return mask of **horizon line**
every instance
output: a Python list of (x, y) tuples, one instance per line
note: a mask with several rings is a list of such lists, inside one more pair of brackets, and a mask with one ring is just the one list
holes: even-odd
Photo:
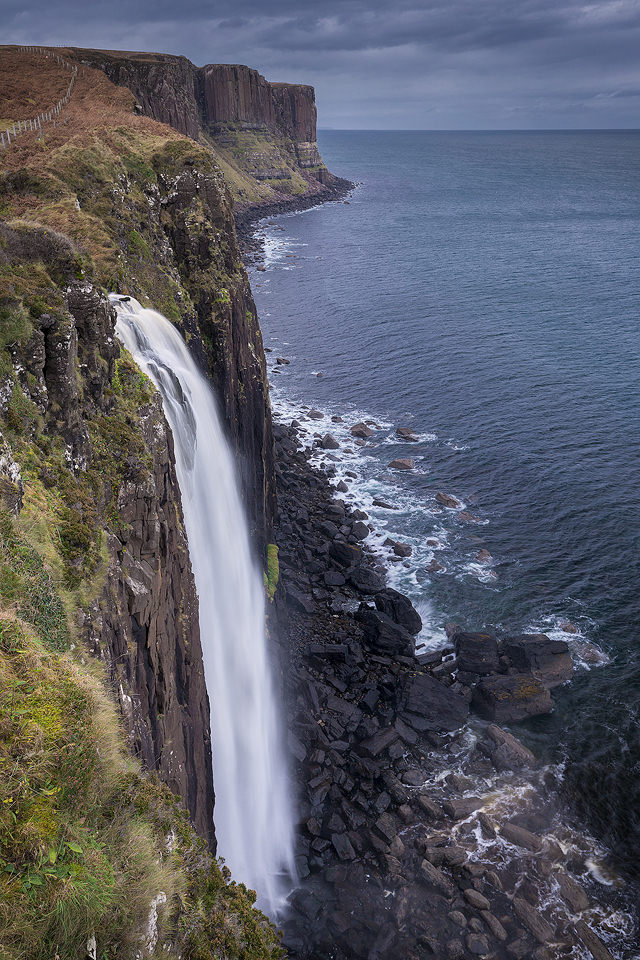
[(365, 127), (361, 128), (351, 127), (317, 126), (317, 132), (342, 132), (357, 133), (361, 132), (408, 133), (525, 133), (575, 133), (582, 132), (586, 133), (601, 132), (613, 133), (618, 132), (640, 132), (640, 126), (630, 127), (527, 127), (505, 128), (496, 127), (468, 128), (464, 127), (446, 128), (411, 128)]

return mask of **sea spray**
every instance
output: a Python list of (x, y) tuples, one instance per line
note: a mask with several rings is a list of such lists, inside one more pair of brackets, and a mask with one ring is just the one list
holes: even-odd
[(220, 856), (224, 858), (235, 878), (258, 892), (258, 904), (274, 917), (280, 910), (293, 881), (293, 813), (265, 629), (263, 578), (253, 560), (246, 519), (239, 494), (232, 457), (221, 426), (211, 388), (197, 368), (180, 334), (165, 317), (131, 299), (111, 297), (118, 313), (117, 335), (160, 391), (174, 439), (176, 462), (191, 559), (200, 605), (200, 625), (206, 680), (211, 706), (214, 778), (216, 797), (214, 818)]

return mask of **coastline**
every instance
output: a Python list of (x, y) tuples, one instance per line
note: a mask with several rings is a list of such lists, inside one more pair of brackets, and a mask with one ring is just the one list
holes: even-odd
[(248, 263), (251, 253), (257, 253), (261, 248), (261, 244), (254, 237), (254, 227), (260, 220), (285, 214), (303, 211), (324, 203), (344, 201), (355, 188), (357, 184), (343, 178), (331, 175), (331, 182), (323, 186), (322, 190), (302, 196), (286, 198), (263, 204), (250, 204), (243, 206), (236, 204), (234, 214), (238, 241), (245, 263)]
[[(634, 922), (623, 894), (597, 880), (606, 875), (606, 851), (570, 823), (558, 795), (560, 771), (541, 767), (509, 729), (469, 715), (468, 705), (484, 672), (460, 678), (461, 645), (451, 624), (449, 645), (416, 662), (409, 644), (415, 611), (409, 599), (387, 588), (378, 557), (360, 540), (367, 513), (336, 498), (329, 464), (324, 472), (308, 461), (312, 452), (328, 441), (314, 427), (308, 408), (311, 446), (304, 443), (300, 422), (290, 427), (274, 409), (279, 505), (276, 541), (280, 549), (280, 580), (274, 610), (289, 691), (291, 755), (297, 767), (295, 783), (309, 785), (299, 800), (301, 826), (297, 854), (301, 884), (292, 896), (293, 909), (285, 924), (285, 942), (292, 956), (385, 957), (404, 950), (407, 955), (525, 957), (548, 958), (557, 956), (634, 958), (631, 941)], [(438, 714), (419, 718), (406, 705), (436, 700)], [(615, 915), (626, 929), (613, 930), (609, 918)]]

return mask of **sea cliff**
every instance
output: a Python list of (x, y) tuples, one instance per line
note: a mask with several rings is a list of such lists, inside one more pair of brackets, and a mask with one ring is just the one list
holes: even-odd
[(128, 87), (135, 95), (139, 111), (212, 148), (234, 197), (236, 215), (296, 208), (342, 195), (351, 185), (327, 170), (319, 154), (316, 133), (317, 114), (314, 88), (307, 85), (268, 82), (258, 71), (243, 65), (210, 64), (198, 68), (185, 58), (159, 54), (73, 49), (70, 54), (81, 62), (102, 69), (114, 83)]
[[(269, 83), (255, 71), (239, 66), (194, 67), (186, 58), (70, 49), (62, 53), (81, 66), (66, 122), (16, 140), (2, 158), (0, 260), (0, 476), (4, 510), (0, 520), (0, 760), (0, 944), (9, 957), (91, 956), (278, 957), (281, 949), (273, 928), (213, 857), (215, 812), (208, 703), (204, 685), (197, 608), (171, 435), (156, 392), (114, 337), (115, 316), (106, 293), (129, 295), (161, 311), (177, 326), (215, 390), (236, 458), (258, 563), (264, 568), (270, 630), (298, 791), (297, 886), (283, 935), (290, 955), (308, 958), (531, 957), (542, 960), (586, 949), (598, 960), (612, 955), (587, 923), (591, 904), (560, 844), (548, 834), (557, 809), (554, 783), (515, 736), (498, 725), (552, 709), (551, 689), (571, 676), (566, 650), (549, 648), (544, 637), (503, 638), (450, 625), (451, 647), (418, 664), (412, 652), (421, 617), (407, 598), (386, 587), (385, 574), (365, 546), (369, 517), (345, 505), (310, 459), (312, 451), (341, 448), (320, 411), (305, 410), (299, 421), (273, 426), (261, 330), (237, 240), (235, 219), (337, 197), (346, 186), (327, 171), (316, 152), (314, 95), (311, 87)], [(37, 85), (42, 65), (38, 55), (10, 48), (0, 54), (0, 68), (20, 77), (26, 91)], [(541, 805), (509, 811), (490, 804), (506, 783)], [(466, 726), (471, 707), (493, 723), (471, 737)], [(371, 426), (352, 424), (347, 442), (367, 441)]]

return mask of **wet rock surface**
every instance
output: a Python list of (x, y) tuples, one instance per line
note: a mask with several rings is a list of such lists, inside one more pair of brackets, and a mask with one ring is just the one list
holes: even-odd
[[(275, 533), (280, 549), (280, 582), (271, 616), (287, 662), (282, 674), (290, 705), (288, 715), (299, 819), (296, 853), (300, 882), (290, 897), (290, 909), (283, 922), (285, 943), (292, 958), (355, 958), (490, 957), (588, 957), (603, 946), (584, 886), (589, 844), (558, 822), (559, 802), (555, 781), (514, 733), (473, 713), (484, 684), (504, 684), (510, 692), (524, 675), (532, 691), (517, 702), (544, 709), (552, 702), (536, 659), (537, 676), (521, 673), (504, 653), (506, 643), (488, 634), (467, 633), (450, 624), (450, 651), (433, 651), (419, 663), (412, 651), (420, 617), (408, 599), (385, 585), (385, 572), (355, 533), (355, 518), (297, 442), (296, 428), (275, 424), (279, 511)], [(600, 903), (616, 894), (597, 888)], [(553, 683), (557, 670), (546, 675)]]

